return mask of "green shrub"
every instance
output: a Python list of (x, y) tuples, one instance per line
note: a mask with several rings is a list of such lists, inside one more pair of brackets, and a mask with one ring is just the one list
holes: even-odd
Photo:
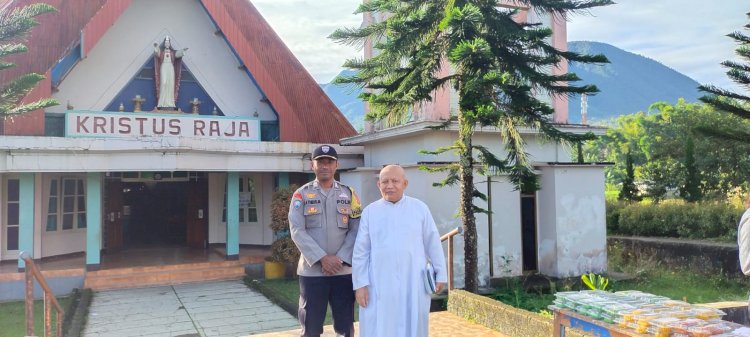
[(731, 204), (711, 202), (701, 203), (665, 202), (657, 204), (645, 203), (619, 203), (608, 202), (607, 207), (607, 228), (609, 234), (664, 237), (674, 237), (694, 239), (707, 239), (716, 238), (730, 241), (736, 239), (736, 230), (737, 222), (743, 210)]
[(278, 262), (289, 262), (294, 263), (299, 259), (300, 253), (298, 249), (292, 240), (289, 231), (288, 214), (292, 196), (298, 187), (295, 184), (287, 187), (279, 187), (274, 193), (272, 197), (271, 208), (271, 220), (270, 229), (274, 232), (275, 240), (271, 246), (271, 254), (266, 260)]
[(289, 225), (288, 218), (288, 214), (292, 196), (298, 187), (297, 185), (291, 185), (286, 187), (280, 187), (272, 194), (271, 211), (271, 221), (270, 228), (275, 233), (284, 231), (288, 231)]
[(618, 227), (621, 210), (625, 207), (631, 203), (626, 202), (614, 200), (612, 201), (608, 200), (605, 205), (606, 205), (606, 217), (607, 233), (618, 233), (619, 229)]
[(289, 235), (276, 239), (271, 245), (271, 254), (268, 258), (269, 261), (281, 262), (296, 263), (299, 259), (301, 253)]

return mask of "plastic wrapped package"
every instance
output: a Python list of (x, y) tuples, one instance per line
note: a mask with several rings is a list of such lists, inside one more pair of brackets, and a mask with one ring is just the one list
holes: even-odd
[(574, 310), (579, 313), (586, 315), (588, 315), (592, 308), (595, 308), (595, 304), (598, 300), (588, 297), (584, 298), (581, 298), (574, 301), (576, 305)]
[(691, 337), (704, 337), (713, 336), (721, 334), (728, 333), (736, 329), (723, 324), (710, 324), (708, 325), (688, 328), (689, 333)]
[(688, 308), (692, 306), (691, 304), (683, 301), (675, 300), (667, 300), (660, 303), (662, 305), (671, 307)]
[(615, 323), (615, 319), (623, 318), (621, 312), (630, 312), (636, 308), (626, 304), (617, 304), (603, 307), (602, 310), (602, 320), (608, 323)]
[(706, 320), (715, 319), (723, 317), (726, 313), (718, 309), (706, 307), (699, 307), (695, 306), (691, 309), (695, 314), (695, 318)]
[(638, 326), (636, 322), (631, 320), (626, 320), (622, 318), (617, 318), (615, 319), (614, 320), (614, 324), (615, 324), (621, 328), (630, 329), (631, 329), (635, 330)]
[(634, 316), (642, 314), (649, 313), (649, 311), (642, 309), (638, 308), (634, 308), (632, 309), (627, 309), (620, 312), (619, 313), (621, 317), (622, 317), (620, 321), (625, 322), (631, 322), (635, 323), (635, 319)]
[(651, 325), (651, 321), (663, 317), (662, 313), (656, 312), (648, 312), (641, 314), (637, 314), (633, 316), (637, 326), (636, 328), (636, 332), (641, 333), (646, 333)]
[(672, 326), (680, 321), (680, 318), (670, 317), (662, 317), (650, 321), (650, 325), (647, 331), (650, 334), (656, 337), (670, 337)]
[(710, 324), (710, 323), (704, 320), (695, 318), (688, 318), (686, 319), (682, 319), (678, 322), (669, 325), (672, 331), (671, 337), (690, 337), (690, 333), (689, 329), (691, 328), (703, 326)]

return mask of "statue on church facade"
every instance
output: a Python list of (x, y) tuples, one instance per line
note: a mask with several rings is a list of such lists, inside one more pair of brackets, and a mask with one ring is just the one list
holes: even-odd
[(157, 102), (157, 109), (176, 110), (176, 101), (178, 96), (179, 88), (181, 64), (181, 60), (188, 48), (176, 50), (171, 45), (170, 37), (166, 36), (163, 43), (163, 48), (160, 48), (158, 43), (154, 43), (154, 59), (155, 79)]

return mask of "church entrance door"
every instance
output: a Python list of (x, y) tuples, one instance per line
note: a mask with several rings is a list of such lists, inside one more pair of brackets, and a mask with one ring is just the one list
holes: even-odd
[(186, 233), (187, 239), (187, 245), (191, 248), (207, 248), (208, 242), (208, 181), (204, 177), (199, 179), (189, 181), (187, 186), (186, 217), (187, 229)]
[(126, 219), (128, 224), (125, 233), (125, 243), (128, 248), (134, 247), (171, 246), (182, 246), (186, 245), (187, 229), (186, 209), (189, 182), (150, 182), (128, 182), (122, 183), (124, 200), (128, 215)]
[(123, 248), (123, 218), (124, 214), (123, 195), (123, 190), (121, 182), (117, 180), (107, 180), (105, 184), (105, 196), (104, 219), (103, 219), (105, 235), (104, 247), (108, 253), (117, 252)]

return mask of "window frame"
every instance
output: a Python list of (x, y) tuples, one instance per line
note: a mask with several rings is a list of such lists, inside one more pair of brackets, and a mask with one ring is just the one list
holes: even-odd
[[(85, 176), (79, 175), (55, 175), (44, 178), (44, 233), (55, 233), (84, 231), (87, 229), (86, 188), (86, 181)], [(73, 194), (66, 194), (66, 181), (73, 181)], [(72, 198), (73, 206), (72, 211), (65, 211), (65, 201)], [(55, 213), (50, 213), (50, 202), (53, 197), (56, 198), (55, 207)], [(49, 225), (51, 216), (55, 216), (55, 221), (56, 227), (52, 230)], [(65, 228), (65, 221), (68, 214), (72, 222), (69, 228)], [(52, 181), (56, 181), (56, 195), (52, 196)]]
[[(254, 200), (255, 204), (254, 207), (244, 207), (240, 204), (238, 221), (240, 226), (247, 226), (260, 224), (262, 221), (260, 192), (262, 191), (262, 176), (251, 174), (240, 174), (239, 179), (239, 193), (246, 193), (245, 189), (249, 180), (253, 180), (253, 189), (250, 201)], [(223, 198), (221, 222), (226, 225), (227, 203), (227, 193), (226, 182), (223, 189)], [(247, 221), (250, 213), (249, 212), (250, 209), (255, 209), (255, 221)]]
[(8, 223), (9, 210), (8, 212), (9, 198), (8, 191), (9, 185), (9, 181), (13, 180), (17, 181), (18, 187), (18, 200), (14, 200), (13, 202), (18, 205), (18, 224), (11, 225), (17, 229), (17, 235), (20, 235), (20, 176), (11, 175), (3, 178), (1, 184), (3, 201), (2, 206), (2, 214), (0, 239), (1, 239), (0, 244), (2, 248), (3, 255), (14, 253), (18, 253), (20, 246), (20, 241), (18, 238), (16, 243), (18, 247), (15, 249), (9, 249), (8, 234), (8, 228), (11, 227)]

